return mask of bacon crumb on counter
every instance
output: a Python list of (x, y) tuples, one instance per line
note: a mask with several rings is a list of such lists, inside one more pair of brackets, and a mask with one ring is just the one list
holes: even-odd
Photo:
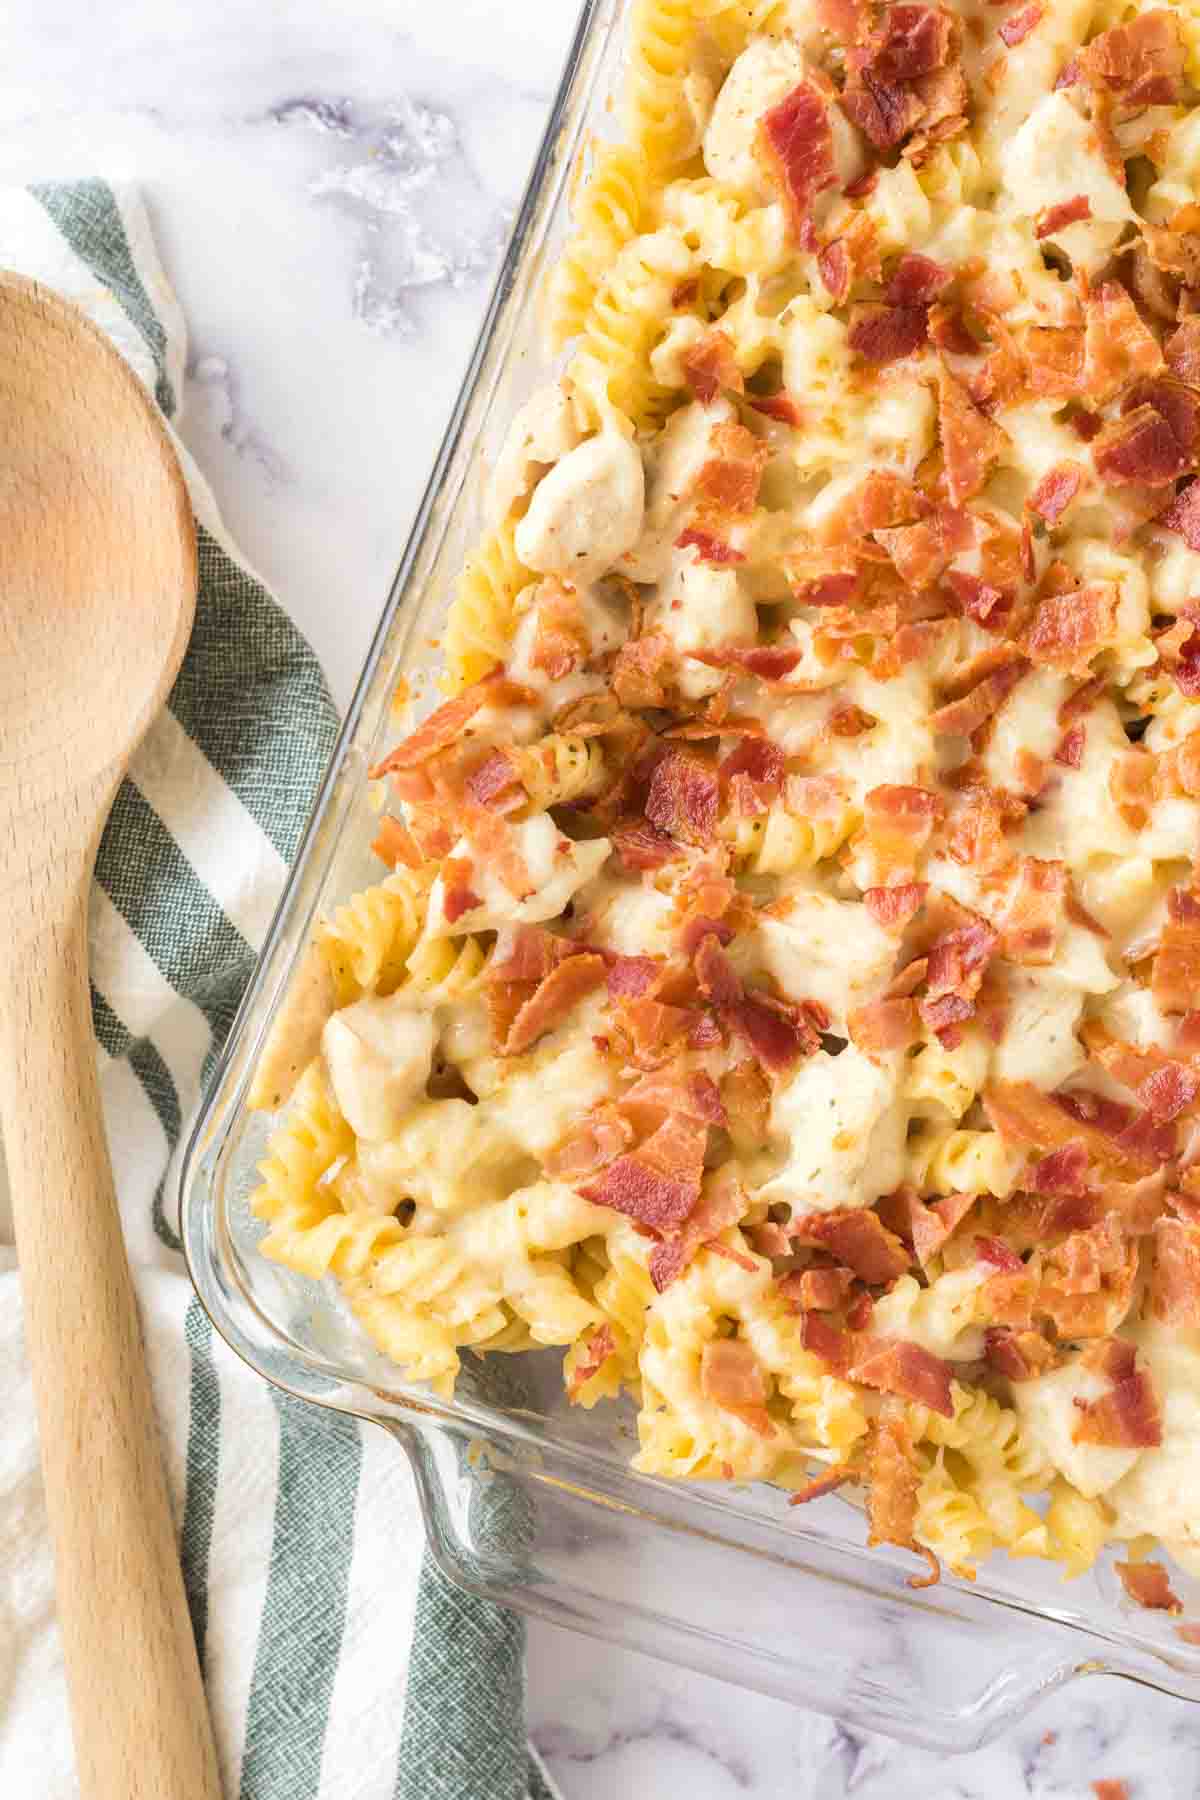
[(1141, 1607), (1151, 1610), (1163, 1610), (1176, 1615), (1183, 1611), (1182, 1603), (1172, 1589), (1166, 1569), (1160, 1564), (1152, 1561), (1135, 1563), (1116, 1561), (1114, 1568), (1126, 1593)]

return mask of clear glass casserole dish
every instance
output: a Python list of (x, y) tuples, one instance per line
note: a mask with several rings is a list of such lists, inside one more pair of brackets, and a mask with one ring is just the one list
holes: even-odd
[(219, 1332), (256, 1370), (291, 1393), (363, 1417), (394, 1433), (413, 1463), (432, 1549), (449, 1575), (474, 1590), (550, 1619), (923, 1744), (963, 1750), (987, 1738), (1049, 1688), (1079, 1673), (1116, 1672), (1188, 1698), (1200, 1698), (1200, 1648), (1183, 1642), (1169, 1616), (1135, 1610), (1107, 1561), (1067, 1586), (1054, 1568), (996, 1557), (974, 1585), (948, 1576), (939, 1587), (914, 1593), (905, 1582), (911, 1565), (894, 1551), (864, 1549), (862, 1515), (835, 1494), (794, 1512), (785, 1494), (766, 1487), (673, 1485), (629, 1470), (630, 1428), (610, 1406), (587, 1413), (566, 1405), (555, 1352), (469, 1362), (452, 1402), (405, 1382), (353, 1321), (329, 1284), (320, 1289), (255, 1252), (264, 1229), (248, 1205), (271, 1120), (245, 1103), (254, 1064), (315, 920), (373, 876), (367, 772), (395, 733), (389, 710), (398, 680), (423, 682), (437, 664), (436, 638), (452, 586), (479, 531), (484, 468), (518, 405), (549, 370), (538, 326), (538, 291), (566, 233), (569, 176), (587, 135), (599, 127), (618, 78), (627, 0), (586, 0), (555, 106), (466, 380), (277, 917), (188, 1152), (182, 1175), (183, 1240), (194, 1283)]

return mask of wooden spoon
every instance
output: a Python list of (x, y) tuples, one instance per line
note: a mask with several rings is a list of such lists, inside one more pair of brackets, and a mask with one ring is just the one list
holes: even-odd
[(137, 1313), (116, 1204), (98, 1097), (86, 959), (85, 904), (101, 829), (131, 755), (165, 698), (189, 640), (196, 590), (195, 534), (186, 489), (159, 414), (134, 374), (100, 332), (63, 300), (23, 278), (0, 272), (0, 1112), (24, 1288), (26, 1337), (39, 1413), (41, 1454), (56, 1561), (58, 1615), (67, 1664), (80, 1786), (88, 1800), (220, 1800), (220, 1785), (178, 1557)]

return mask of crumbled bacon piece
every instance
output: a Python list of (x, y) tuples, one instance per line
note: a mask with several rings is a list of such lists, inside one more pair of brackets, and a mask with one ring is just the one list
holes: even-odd
[(531, 665), (553, 680), (563, 679), (579, 667), (586, 658), (590, 645), (590, 639), (579, 595), (573, 588), (555, 577), (546, 577), (539, 587), (535, 607), (535, 633), (530, 658)]
[(620, 1156), (598, 1176), (578, 1188), (583, 1197), (616, 1210), (662, 1233), (680, 1227), (695, 1205), (699, 1194), (708, 1126), (673, 1113), (636, 1151)]
[(1007, 1326), (992, 1326), (985, 1329), (985, 1360), (1001, 1374), (1016, 1382), (1032, 1379), (1046, 1372), (1054, 1364), (1055, 1352), (1041, 1333), (1026, 1329), (1016, 1330)]
[(893, 998), (883, 997), (851, 1011), (848, 1020), (850, 1038), (857, 1048), (872, 1056), (909, 1047), (921, 1039), (920, 1021), (916, 1004), (911, 998)]
[(502, 702), (509, 684), (500, 685), (504, 678), (499, 670), (493, 672), (435, 710), (416, 730), (369, 771), (370, 779), (378, 779), (392, 772), (414, 769), (458, 741), (466, 724), (486, 705)]
[(1082, 1140), (1073, 1139), (1032, 1165), (1027, 1172), (1027, 1180), (1030, 1191), (1040, 1194), (1061, 1194), (1082, 1196), (1087, 1190), (1087, 1177), (1089, 1165), (1088, 1147)]
[(1044, 15), (1044, 7), (1034, 0), (1033, 3), (1026, 5), (1007, 18), (999, 27), (999, 35), (1007, 47), (1011, 49), (1017, 47), (1037, 25)]
[(1191, 452), (1184, 449), (1175, 436), (1169, 420), (1154, 405), (1146, 402), (1106, 425), (1095, 441), (1092, 458), (1098, 474), (1114, 486), (1145, 484), (1152, 487), (1165, 485), (1187, 472), (1192, 462)]
[(1155, 1258), (1150, 1277), (1149, 1300), (1153, 1315), (1168, 1325), (1191, 1329), (1200, 1327), (1200, 1227), (1183, 1219), (1161, 1218), (1155, 1222)]
[(392, 814), (384, 814), (381, 818), (371, 848), (374, 854), (393, 868), (403, 866), (415, 870), (420, 869), (425, 859), (409, 828)]
[(849, 252), (845, 244), (838, 238), (822, 247), (817, 259), (818, 269), (822, 280), (832, 299), (840, 305), (847, 299), (851, 287), (852, 271)]
[(954, 1410), (951, 1389), (951, 1369), (949, 1363), (913, 1342), (869, 1337), (856, 1348), (850, 1371), (851, 1378), (862, 1384), (921, 1404), (946, 1417), (953, 1417)]
[(1200, 896), (1191, 890), (1176, 887), (1168, 894), (1168, 918), (1162, 932), (1159, 950), (1154, 960), (1152, 987), (1155, 1000), (1161, 1010), (1168, 1013), (1185, 1013), (1191, 1009), (1200, 990)]
[(709, 406), (720, 397), (723, 390), (743, 393), (744, 381), (736, 359), (735, 347), (728, 334), (716, 327), (706, 332), (682, 357), (682, 367), (685, 379), (701, 405)]
[(1072, 224), (1090, 219), (1092, 215), (1090, 202), (1085, 195), (1080, 194), (1045, 208), (1038, 216), (1035, 228), (1035, 236), (1039, 241), (1055, 235)]
[(1048, 594), (1037, 602), (1033, 615), (1022, 634), (1021, 646), (1032, 662), (1078, 673), (1086, 673), (1091, 659), (1115, 631), (1119, 596), (1116, 584), (1108, 581), (1097, 581), (1061, 594)]
[(694, 652), (695, 660), (717, 668), (729, 668), (751, 675), (768, 683), (785, 681), (803, 659), (804, 650), (793, 642), (789, 644), (746, 646), (725, 645), (717, 649)]
[(782, 752), (766, 738), (744, 737), (719, 766), (720, 781), (727, 784), (733, 811), (742, 816), (755, 816), (766, 812), (781, 788), (785, 769), (785, 760)]
[(798, 427), (803, 424), (803, 413), (797, 402), (781, 387), (774, 393), (767, 395), (751, 395), (747, 397), (749, 406), (756, 412), (766, 417), (787, 425)]
[(701, 561), (713, 566), (718, 567), (740, 563), (746, 560), (745, 553), (712, 531), (696, 526), (685, 528), (675, 540), (674, 547), (680, 549), (695, 548)]
[(942, 797), (932, 790), (916, 786), (883, 784), (869, 791), (864, 801), (864, 829), (886, 885), (891, 874), (912, 871), (918, 858), (927, 845), (944, 808)]
[(1006, 441), (1004, 432), (976, 406), (964, 385), (941, 362), (938, 374), (939, 421), (947, 490), (952, 504), (959, 507), (980, 492)]
[(1017, 684), (1028, 671), (1030, 664), (1024, 657), (1012, 652), (1005, 661), (991, 668), (968, 692), (930, 714), (929, 724), (935, 734), (969, 736), (997, 711)]
[(1110, 1336), (1094, 1345), (1081, 1359), (1084, 1367), (1107, 1378), (1113, 1384), (1108, 1392), (1091, 1401), (1074, 1400), (1080, 1415), (1071, 1434), (1076, 1442), (1116, 1448), (1154, 1448), (1162, 1443), (1161, 1414), (1148, 1373), (1137, 1366), (1135, 1346), (1123, 1339)]
[(746, 1209), (746, 1195), (727, 1167), (706, 1180), (700, 1198), (686, 1220), (652, 1250), (648, 1266), (651, 1279), (657, 1291), (662, 1292), (688, 1267), (702, 1247), (734, 1256), (735, 1260), (749, 1261), (718, 1242), (719, 1234), (740, 1221)]
[(765, 1375), (750, 1345), (734, 1338), (712, 1340), (704, 1346), (701, 1356), (700, 1371), (701, 1391), (705, 1397), (735, 1414), (760, 1435), (769, 1436), (773, 1430), (765, 1405), (768, 1393)]
[(912, 1186), (906, 1185), (880, 1200), (878, 1209), (885, 1224), (913, 1247), (917, 1261), (924, 1268), (934, 1255), (938, 1254), (977, 1202), (977, 1195), (960, 1192), (930, 1203), (923, 1201)]
[(1016, 886), (1005, 915), (1003, 930), (1004, 952), (1014, 961), (1029, 964), (1052, 963), (1063, 917), (1068, 881), (1065, 864), (1026, 856), (1021, 858)]
[(1200, 384), (1200, 316), (1193, 315), (1182, 320), (1163, 346), (1166, 363), (1176, 377), (1194, 387)]
[(1032, 492), (1027, 503), (1030, 509), (1052, 525), (1056, 524), (1078, 494), (1086, 478), (1086, 472), (1081, 465), (1070, 461), (1057, 465), (1044, 476)]
[(848, 347), (867, 362), (877, 365), (888, 364), (918, 352), (927, 340), (928, 312), (923, 305), (894, 306), (865, 303), (851, 308), (847, 339)]
[(679, 843), (643, 821), (621, 823), (614, 829), (612, 835), (613, 848), (621, 863), (631, 871), (655, 870), (676, 859), (681, 853)]
[(789, 1506), (796, 1506), (810, 1503), (836, 1490), (850, 1482), (857, 1482), (861, 1477), (849, 1468), (838, 1467), (820, 1476), (814, 1477), (790, 1494), (788, 1502)]
[(883, 1285), (895, 1279), (909, 1268), (910, 1257), (901, 1240), (885, 1227), (878, 1215), (869, 1209), (851, 1208), (809, 1213), (793, 1220), (788, 1233), (805, 1247), (825, 1249), (840, 1263), (851, 1269), (858, 1278), (871, 1286)]
[(901, 931), (916, 915), (923, 904), (928, 884), (912, 882), (889, 887), (885, 886), (868, 888), (863, 895), (863, 902), (876, 922), (888, 930)]
[(1114, 1562), (1114, 1569), (1125, 1591), (1139, 1606), (1152, 1610), (1164, 1610), (1173, 1614), (1182, 1613), (1182, 1603), (1171, 1587), (1167, 1571), (1163, 1565), (1155, 1562)]
[(849, 1268), (832, 1266), (806, 1269), (785, 1277), (779, 1284), (780, 1289), (799, 1310), (835, 1311), (842, 1306), (856, 1278)]
[(655, 830), (681, 842), (701, 848), (711, 843), (715, 835), (719, 805), (719, 778), (713, 762), (696, 750), (672, 747), (657, 765), (652, 776), (645, 809), (647, 821)]
[(1189, 549), (1200, 552), (1200, 481), (1194, 480), (1178, 492), (1166, 509), (1158, 515), (1157, 524), (1164, 528), (1178, 533), (1183, 537)]
[(794, 235), (801, 240), (810, 221), (813, 200), (837, 182), (829, 101), (813, 80), (800, 82), (791, 92), (763, 115), (758, 124), (758, 146), (765, 165), (781, 190)]
[(524, 804), (527, 798), (514, 760), (504, 749), (497, 749), (489, 754), (484, 761), (465, 781), (466, 791), (477, 804), (502, 813)]
[(919, 253), (906, 253), (901, 257), (885, 289), (885, 298), (888, 304), (895, 307), (912, 307), (926, 305), (937, 299), (954, 280), (954, 269)]
[(1172, 105), (1180, 99), (1184, 74), (1184, 51), (1176, 16), (1164, 7), (1141, 14), (1098, 35), (1080, 52), (1078, 60), (1085, 78), (1096, 88), (1119, 95), (1125, 107), (1132, 109), (1155, 105)]
[(575, 1184), (613, 1162), (630, 1147), (634, 1136), (632, 1127), (616, 1108), (603, 1106), (592, 1110), (568, 1136), (543, 1156), (543, 1165), (548, 1176)]
[(664, 706), (667, 698), (661, 675), (674, 661), (674, 653), (670, 640), (662, 633), (649, 633), (626, 642), (618, 652), (611, 679), (613, 691), (622, 706), (629, 708), (656, 708)]
[(913, 1538), (916, 1517), (920, 1470), (914, 1446), (911, 1426), (902, 1407), (884, 1402), (872, 1427), (868, 1455), (869, 1486), (867, 1499), (869, 1544), (892, 1543), (904, 1548), (916, 1548)]
[(662, 977), (664, 966), (659, 959), (649, 956), (618, 955), (608, 964), (606, 976), (609, 997), (639, 997), (648, 993)]
[(592, 1379), (615, 1352), (616, 1344), (612, 1326), (606, 1321), (592, 1332), (582, 1353), (574, 1365), (567, 1387), (568, 1400), (574, 1402), (585, 1385)]
[(996, 1081), (983, 1088), (981, 1098), (991, 1124), (1009, 1141), (1046, 1155), (1078, 1140), (1084, 1144), (1090, 1160), (1117, 1176), (1132, 1179), (1151, 1174), (1171, 1153), (1168, 1142), (1160, 1138), (1142, 1142), (1138, 1131), (1130, 1135), (1130, 1127), (1139, 1125), (1140, 1114), (1085, 1090), (1046, 1094), (1029, 1082)]
[(546, 1032), (561, 1022), (581, 998), (605, 980), (605, 958), (599, 954), (585, 953), (568, 958), (544, 978), (517, 1014), (501, 1049), (506, 1056), (523, 1053)]
[(1104, 403), (1135, 378), (1156, 373), (1162, 367), (1163, 359), (1158, 340), (1142, 320), (1129, 294), (1120, 282), (1108, 281), (1093, 289), (1086, 301), (1084, 358), (1082, 380), (1084, 392), (1095, 402)]
[(806, 1311), (800, 1317), (800, 1334), (802, 1347), (822, 1361), (832, 1373), (844, 1377), (848, 1374), (853, 1352), (853, 1345), (849, 1332), (843, 1330), (815, 1311)]

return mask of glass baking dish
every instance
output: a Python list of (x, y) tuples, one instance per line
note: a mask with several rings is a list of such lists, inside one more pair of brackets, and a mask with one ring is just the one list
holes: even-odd
[[(836, 1494), (797, 1510), (771, 1487), (674, 1484), (634, 1474), (626, 1465), (635, 1442), (628, 1418), (609, 1405), (588, 1413), (565, 1404), (558, 1351), (467, 1361), (456, 1398), (447, 1402), (404, 1380), (348, 1316), (329, 1283), (320, 1288), (256, 1254), (263, 1228), (247, 1205), (271, 1121), (244, 1103), (254, 1062), (316, 917), (379, 874), (367, 847), (373, 834), (367, 772), (396, 733), (389, 711), (398, 680), (428, 688), (448, 595), (481, 526), (482, 473), (517, 405), (550, 372), (537, 317), (542, 279), (566, 233), (569, 175), (589, 132), (604, 133), (631, 0), (585, 0), (556, 101), (471, 365), (284, 897), (190, 1146), (182, 1174), (182, 1238), (195, 1285), (217, 1329), (257, 1372), (293, 1394), (368, 1419), (396, 1436), (414, 1467), (432, 1550), (447, 1574), (467, 1587), (537, 1615), (920, 1744), (963, 1750), (984, 1741), (1053, 1686), (1083, 1673), (1110, 1672), (1200, 1700), (1200, 1649), (1181, 1640), (1168, 1616), (1133, 1609), (1107, 1561), (1069, 1585), (1049, 1566), (994, 1557), (973, 1585), (949, 1576), (934, 1590), (910, 1591), (911, 1561), (890, 1550), (866, 1550), (863, 1515)], [(1179, 1576), (1180, 1587), (1200, 1617), (1198, 1586)]]

